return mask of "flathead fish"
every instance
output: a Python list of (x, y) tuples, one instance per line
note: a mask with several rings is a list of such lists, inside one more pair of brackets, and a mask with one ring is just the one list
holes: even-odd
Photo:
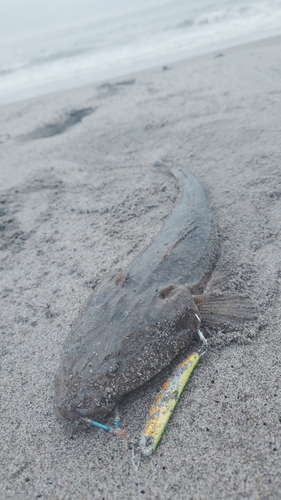
[(150, 379), (162, 370), (183, 348), (187, 347), (199, 329), (201, 317), (200, 308), (204, 302), (204, 294), (198, 297), (211, 274), (217, 254), (216, 237), (206, 192), (197, 178), (181, 168), (177, 168), (172, 171), (180, 183), (180, 196), (177, 204), (162, 230), (155, 238), (145, 252), (134, 260), (127, 269), (102, 283), (96, 290), (73, 328), (66, 345), (60, 370), (55, 381), (57, 404), (63, 417), (72, 420), (82, 417), (100, 418), (112, 410), (122, 396)]

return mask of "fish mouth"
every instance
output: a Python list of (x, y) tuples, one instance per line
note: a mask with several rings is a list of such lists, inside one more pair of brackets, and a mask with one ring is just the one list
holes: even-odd
[(72, 421), (72, 422), (81, 418), (97, 418), (105, 416), (112, 408), (102, 409), (93, 408), (91, 409), (76, 408), (74, 407), (70, 408), (60, 407), (59, 410), (62, 417), (67, 420)]
[(60, 407), (59, 405), (59, 410), (62, 417), (67, 420), (73, 421), (77, 420), (82, 417), (93, 417), (101, 415), (104, 411), (104, 406), (101, 405), (102, 399), (102, 393), (98, 391), (89, 391), (89, 388), (86, 396), (83, 390), (75, 396), (72, 400), (68, 400), (62, 401)]
[(60, 407), (59, 410), (62, 417), (67, 420), (74, 421), (78, 419), (83, 415), (80, 414), (80, 410), (77, 408), (72, 408)]

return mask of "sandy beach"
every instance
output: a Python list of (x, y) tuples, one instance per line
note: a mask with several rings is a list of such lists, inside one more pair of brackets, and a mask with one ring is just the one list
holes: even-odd
[[(280, 258), (281, 244), (281, 78), (280, 59), (281, 41), (278, 37), (180, 62), (121, 78), (0, 107), (0, 222), (1, 296), (1, 499), (155, 499), (212, 500), (224, 499), (279, 500), (281, 488), (280, 460), (281, 450), (280, 360), (281, 342)], [(209, 331), (211, 349), (200, 362), (185, 390), (155, 454), (142, 460), (137, 474), (132, 463), (132, 454), (125, 441), (101, 431), (62, 421), (55, 408), (53, 382), (70, 329), (96, 285), (104, 278), (125, 267), (150, 244), (177, 202), (179, 192), (176, 180), (158, 166), (168, 162), (176, 162), (197, 176), (208, 191), (214, 218), (218, 226), (221, 256), (213, 276), (215, 286), (222, 291), (237, 292), (252, 299), (258, 310), (257, 320), (228, 331)], [(122, 427), (134, 438), (138, 440), (154, 397), (174, 367), (169, 366), (149, 383), (126, 397), (119, 406)], [(115, 415), (110, 415), (105, 423), (112, 424)]]

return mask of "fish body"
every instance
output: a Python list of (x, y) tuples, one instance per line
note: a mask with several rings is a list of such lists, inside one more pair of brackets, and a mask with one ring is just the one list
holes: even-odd
[(72, 420), (82, 417), (100, 418), (110, 412), (122, 396), (150, 379), (168, 365), (181, 349), (187, 347), (199, 329), (200, 315), (192, 294), (198, 292), (212, 270), (215, 252), (211, 212), (209, 207), (207, 194), (198, 179), (180, 167), (172, 171), (178, 179), (181, 191), (179, 201), (162, 230), (143, 254), (136, 258), (126, 270), (103, 282), (89, 300), (84, 312), (76, 322), (68, 339), (60, 370), (55, 380), (57, 403), (63, 417)]

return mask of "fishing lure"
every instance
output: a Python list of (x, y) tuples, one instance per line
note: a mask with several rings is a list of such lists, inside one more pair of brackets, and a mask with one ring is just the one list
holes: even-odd
[(149, 417), (146, 423), (145, 428), (140, 437), (140, 447), (142, 455), (147, 456), (151, 455), (155, 450), (160, 440), (174, 409), (183, 391), (185, 386), (198, 362), (207, 349), (208, 343), (200, 329), (198, 333), (203, 345), (197, 354), (197, 351), (191, 354), (178, 365), (169, 379), (165, 382), (156, 398), (155, 402), (150, 409), (149, 413)]

